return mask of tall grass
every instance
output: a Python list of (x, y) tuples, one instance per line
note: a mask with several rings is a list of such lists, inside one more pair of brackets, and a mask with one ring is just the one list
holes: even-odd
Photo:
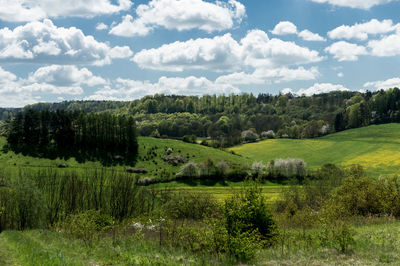
[(86, 171), (83, 175), (73, 171), (65, 171), (61, 172), (53, 169), (29, 171), (20, 170), (14, 177), (1, 171), (0, 176), (3, 184), (0, 188), (0, 230), (36, 228), (50, 226), (57, 222), (65, 219), (68, 215), (90, 210), (99, 210), (102, 214), (106, 214), (120, 221), (125, 218), (132, 217), (151, 211), (154, 207), (154, 194), (150, 193), (146, 188), (137, 186), (137, 178), (125, 173), (101, 170)]

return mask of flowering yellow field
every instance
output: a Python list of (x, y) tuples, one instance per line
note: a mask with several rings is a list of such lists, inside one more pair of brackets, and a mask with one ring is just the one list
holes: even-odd
[(371, 174), (375, 176), (383, 175), (400, 174), (400, 124), (387, 124), (383, 125), (375, 125), (362, 128), (349, 130), (333, 134), (317, 139), (296, 140), (286, 139), (278, 139), (268, 140), (256, 143), (246, 144), (229, 149), (254, 161), (261, 161), (265, 162), (279, 158), (295, 157), (304, 159), (310, 169), (315, 169), (327, 163), (332, 163), (346, 167), (355, 164), (360, 164)]

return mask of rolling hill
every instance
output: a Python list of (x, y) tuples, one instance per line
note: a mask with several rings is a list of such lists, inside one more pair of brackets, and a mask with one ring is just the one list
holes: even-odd
[(396, 174), (400, 173), (400, 124), (386, 124), (382, 125), (376, 125), (355, 129), (348, 130), (323, 137), (314, 139), (304, 139), (300, 140), (286, 139), (273, 139), (255, 143), (246, 144), (230, 148), (230, 150), (247, 158), (253, 161), (261, 161), (265, 162), (279, 158), (284, 158), (291, 157), (304, 159), (310, 169), (315, 169), (329, 163), (335, 164), (346, 167), (355, 164), (359, 164), (363, 166), (369, 174), (376, 176), (383, 174)]
[[(182, 164), (174, 166), (162, 160), (167, 154), (166, 150), (171, 147), (173, 155), (180, 155), (184, 157), (189, 161), (197, 162), (201, 162), (208, 158), (212, 158), (216, 162), (223, 160), (232, 164), (237, 164), (250, 163), (251, 161), (243, 157), (224, 151), (196, 144), (191, 144), (176, 140), (166, 139), (159, 139), (147, 137), (138, 137), (139, 147), (139, 157), (135, 168), (145, 168), (148, 172), (145, 176), (162, 178), (171, 176), (178, 172)], [(50, 160), (50, 159), (25, 156), (21, 154), (16, 154), (12, 152), (4, 152), (3, 148), (6, 143), (5, 138), (0, 138), (0, 168), (5, 169), (10, 169), (22, 167), (29, 168), (56, 168), (58, 164), (66, 164), (68, 168), (80, 171), (87, 169), (102, 168), (102, 165), (98, 162), (92, 162), (78, 163), (74, 158)], [(127, 166), (114, 166), (106, 168), (114, 170), (124, 171)]]

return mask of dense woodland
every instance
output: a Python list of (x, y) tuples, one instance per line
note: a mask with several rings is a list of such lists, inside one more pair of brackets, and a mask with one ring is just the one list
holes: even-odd
[[(263, 135), (271, 129), (276, 137), (299, 138), (312, 138), (347, 129), (360, 127), (372, 124), (400, 122), (400, 91), (397, 87), (386, 91), (368, 92), (364, 93), (347, 91), (316, 95), (309, 97), (304, 96), (260, 94), (256, 96), (252, 94), (230, 95), (218, 95), (193, 96), (161, 95), (147, 96), (138, 100), (127, 102), (103, 101), (78, 101), (55, 103), (41, 103), (25, 107), (23, 111), (30, 109), (40, 111), (45, 110), (54, 111), (58, 110), (71, 111), (78, 111), (88, 113), (108, 113), (132, 116), (137, 124), (139, 134), (143, 136), (182, 138), (186, 135), (194, 135), (198, 137), (208, 137), (216, 141), (212, 142), (217, 146), (229, 146), (237, 144), (244, 140), (243, 132), (249, 130), (255, 134), (246, 141), (250, 141)], [(2, 119), (6, 119), (6, 114), (12, 116), (14, 112), (8, 111), (3, 112)]]
[(63, 158), (75, 157), (80, 162), (87, 160), (100, 160), (104, 165), (121, 162), (130, 165), (134, 165), (137, 155), (138, 149), (136, 128), (135, 123), (132, 117), (120, 116), (116, 116), (105, 113), (101, 114), (87, 114), (82, 112), (52, 111), (38, 111), (30, 109), (25, 112), (18, 113), (8, 126), (8, 130), (7, 139), (9, 148), (17, 153), (22, 153), (28, 155), (52, 158), (58, 157)]

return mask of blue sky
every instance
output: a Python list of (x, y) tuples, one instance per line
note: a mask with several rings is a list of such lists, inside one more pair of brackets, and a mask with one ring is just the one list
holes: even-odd
[(308, 95), (336, 90), (352, 90), (359, 91), (383, 89), (400, 86), (400, 20), (398, 15), (400, 1), (394, 0), (281, 0), (277, 1), (231, 0), (156, 0), (148, 1), (112, 0), (2, 0), (0, 6), (0, 107), (15, 107), (38, 102), (54, 102), (66, 100), (130, 100), (154, 93), (194, 95), (251, 92), (256, 94), (261, 92), (274, 94), (289, 92)]

